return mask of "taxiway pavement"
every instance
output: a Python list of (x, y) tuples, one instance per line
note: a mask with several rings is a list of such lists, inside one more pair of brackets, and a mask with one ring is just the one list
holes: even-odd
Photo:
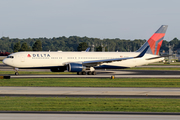
[(168, 98), (170, 97), (177, 98), (175, 97), (180, 98), (180, 88), (118, 88), (100, 87), (0, 87), (0, 96), (38, 96), (42, 97), (47, 96), (53, 96), (64, 97), (68, 96), (73, 97), (132, 97), (163, 97)]
[(125, 75), (117, 74), (110, 73), (112, 74), (106, 74), (90, 75), (74, 75), (70, 74), (66, 75), (62, 74), (64, 75), (22, 75), (14, 76), (16, 75), (11, 75), (11, 78), (111, 78), (111, 76), (114, 76), (116, 78), (180, 78), (180, 75), (133, 75), (129, 74)]
[(101, 114), (91, 114), (93, 115), (85, 114), (20, 114), (6, 113), (1, 113), (0, 115), (0, 119), (3, 120), (93, 120), (91, 119), (96, 120), (179, 120), (180, 118), (180, 116), (178, 115), (119, 115)]
[[(117, 78), (125, 78), (129, 77), (142, 78), (180, 78), (180, 71), (156, 70), (106, 70), (97, 70), (97, 75), (73, 75), (75, 74), (68, 75), (64, 74), (56, 75), (50, 74), (52, 75), (21, 75), (17, 76), (13, 75), (6, 75), (7, 76), (11, 76), (11, 78), (48, 78), (61, 78), (68, 77), (72, 78), (73, 77), (90, 78), (110, 78), (112, 75), (116, 77)], [(5, 71), (13, 71), (13, 68), (3, 64), (4, 63), (0, 63), (0, 70)], [(20, 71), (39, 71), (50, 72), (50, 70), (48, 69), (20, 69)], [(176, 67), (176, 66), (152, 66), (155, 67)], [(5, 75), (1, 74), (0, 76), (5, 76)], [(145, 67), (147, 66), (143, 66), (141, 67)], [(178, 67), (180, 67), (180, 66), (177, 66)], [(148, 65), (147, 67), (149, 67)]]

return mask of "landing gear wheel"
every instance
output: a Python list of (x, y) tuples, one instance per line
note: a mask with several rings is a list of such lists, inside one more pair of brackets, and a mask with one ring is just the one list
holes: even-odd
[(15, 72), (15, 75), (19, 75), (19, 73), (17, 72)]
[(82, 72), (77, 72), (77, 75), (82, 75)]
[(96, 72), (94, 71), (93, 70), (92, 75), (96, 75)]
[(15, 75), (19, 75), (18, 70), (18, 68), (13, 68), (15, 72)]
[(86, 73), (89, 75), (92, 75), (92, 72), (90, 71)]
[(83, 70), (82, 75), (86, 75), (86, 72), (84, 71)]

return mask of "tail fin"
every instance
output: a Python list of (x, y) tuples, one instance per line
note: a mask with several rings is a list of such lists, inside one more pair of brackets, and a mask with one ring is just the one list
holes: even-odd
[(149, 47), (149, 48), (146, 53), (157, 55), (158, 55), (159, 51), (163, 41), (163, 39), (165, 35), (165, 33), (167, 29), (168, 25), (162, 25), (150, 38), (150, 39), (143, 44), (136, 52), (142, 52), (148, 45)]

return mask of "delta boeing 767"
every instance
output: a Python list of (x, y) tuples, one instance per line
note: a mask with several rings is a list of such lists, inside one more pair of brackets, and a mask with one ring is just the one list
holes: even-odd
[(18, 52), (10, 54), (8, 57), (3, 60), (3, 63), (12, 67), (15, 69), (15, 75), (18, 75), (18, 69), (49, 69), (53, 72), (63, 72), (67, 70), (67, 71), (72, 72), (77, 72), (78, 75), (83, 75), (87, 74), (90, 75), (94, 75), (96, 74), (95, 70), (98, 69), (118, 69), (134, 67), (143, 65), (156, 62), (161, 61), (165, 58), (159, 56), (159, 51), (163, 41), (164, 36), (168, 26), (166, 25), (162, 25), (150, 38), (150, 39), (143, 44), (136, 52), (64, 52), (60, 51), (54, 52)]

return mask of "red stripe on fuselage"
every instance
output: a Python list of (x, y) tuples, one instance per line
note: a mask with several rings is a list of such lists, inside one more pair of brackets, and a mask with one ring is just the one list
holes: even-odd
[[(156, 41), (157, 41), (165, 36), (165, 33), (154, 33), (148, 41), (150, 47), (153, 54), (155, 54), (155, 49)], [(162, 44), (162, 43), (161, 42), (161, 44)], [(159, 44), (158, 45), (159, 47)]]

